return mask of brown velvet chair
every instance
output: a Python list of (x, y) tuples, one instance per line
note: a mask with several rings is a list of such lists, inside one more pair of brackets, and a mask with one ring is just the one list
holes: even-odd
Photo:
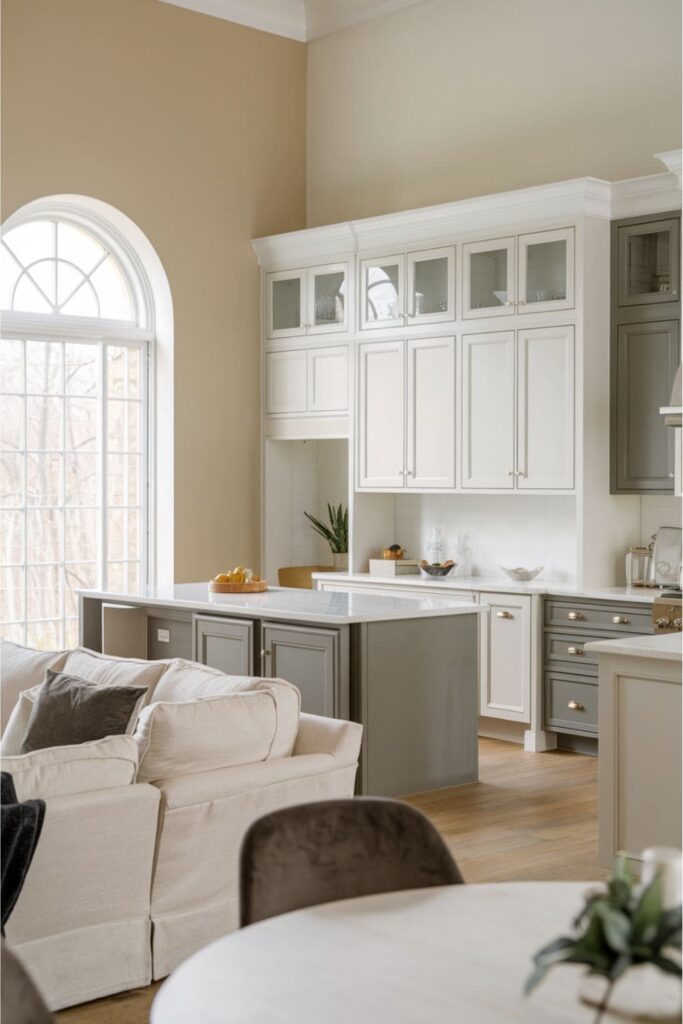
[(435, 828), (423, 814), (405, 803), (388, 799), (357, 798), (317, 802), (285, 808), (266, 815), (252, 824), (243, 841), (240, 868), (240, 925), (244, 926), (297, 909), (342, 899), (401, 890), (462, 883), (462, 876), (445, 843)]

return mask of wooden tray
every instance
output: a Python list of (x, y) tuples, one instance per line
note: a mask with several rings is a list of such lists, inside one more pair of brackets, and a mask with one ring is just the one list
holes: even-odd
[(265, 592), (269, 588), (266, 580), (259, 580), (261, 581), (241, 584), (235, 583), (217, 583), (211, 580), (208, 585), (210, 592), (221, 594), (254, 593)]

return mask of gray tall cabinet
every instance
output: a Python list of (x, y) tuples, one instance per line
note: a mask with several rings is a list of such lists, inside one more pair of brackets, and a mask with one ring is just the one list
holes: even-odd
[(611, 492), (628, 494), (674, 494), (674, 433), (667, 428), (658, 409), (669, 404), (672, 386), (680, 355), (680, 216), (677, 212), (612, 222), (611, 358)]

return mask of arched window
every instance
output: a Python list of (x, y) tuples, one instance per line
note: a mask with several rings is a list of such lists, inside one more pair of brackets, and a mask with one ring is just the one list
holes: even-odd
[(41, 648), (64, 648), (78, 643), (78, 588), (136, 591), (148, 582), (150, 557), (148, 481), (150, 450), (149, 401), (154, 336), (152, 303), (146, 281), (124, 239), (84, 213), (52, 211), (47, 201), (44, 210), (9, 219), (0, 241), (0, 461), (0, 535), (1, 585), (0, 632), (6, 638)]

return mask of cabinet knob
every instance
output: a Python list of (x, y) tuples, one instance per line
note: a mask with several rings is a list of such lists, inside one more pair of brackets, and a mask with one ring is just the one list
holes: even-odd
[(516, 473), (512, 470), (508, 470), (510, 471), (507, 471), (507, 476), (514, 476), (515, 474)]
[(576, 611), (570, 611), (567, 616), (569, 620), (574, 621), (583, 620), (585, 616), (581, 613)]
[(569, 700), (567, 705), (568, 709), (576, 711), (581, 711), (585, 710), (585, 706), (581, 703), (575, 700)]
[(578, 647), (574, 646), (570, 646), (566, 649), (568, 654), (574, 656), (583, 656), (585, 653), (583, 648)]
[(270, 651), (265, 649), (262, 649), (260, 653), (260, 657), (262, 658), (266, 658), (270, 657)]
[(623, 616), (617, 616), (612, 616), (612, 621), (614, 625), (621, 624), (627, 624), (631, 621), (627, 617)]
[(498, 618), (505, 619), (514, 619), (514, 615), (510, 611), (505, 610), (496, 612)]

